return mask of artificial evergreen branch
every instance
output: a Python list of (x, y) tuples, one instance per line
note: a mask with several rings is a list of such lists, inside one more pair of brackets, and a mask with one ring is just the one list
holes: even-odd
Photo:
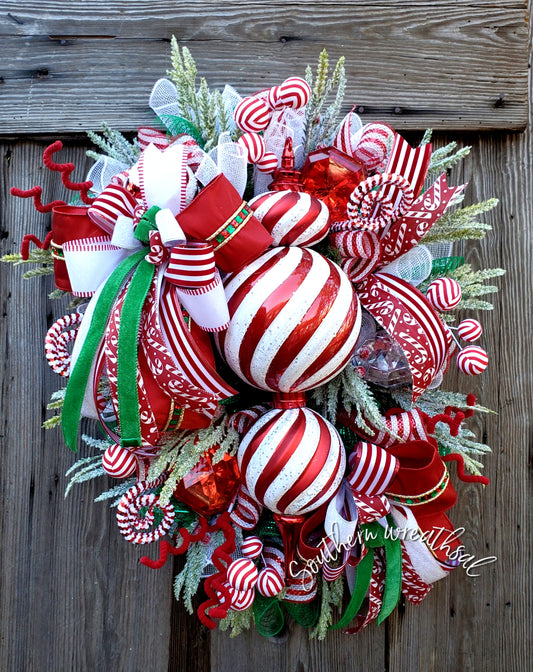
[(245, 631), (250, 629), (254, 622), (253, 615), (253, 609), (250, 608), (243, 611), (228, 610), (226, 618), (220, 621), (219, 626), (222, 631), (230, 630), (230, 638), (236, 637)]
[(192, 599), (198, 590), (204, 569), (208, 563), (210, 555), (212, 551), (211, 545), (218, 543), (219, 546), (223, 541), (222, 533), (218, 531), (213, 534), (212, 540), (212, 544), (206, 544), (198, 542), (190, 544), (186, 552), (186, 560), (183, 569), (176, 576), (174, 582), (174, 593), (175, 597), (178, 601), (182, 599), (185, 607), (189, 614), (193, 614), (194, 610)]
[[(131, 166), (139, 159), (140, 151), (136, 138), (131, 144), (120, 132), (113, 129), (106, 123), (102, 121), (102, 127), (101, 136), (92, 131), (87, 131), (87, 135), (92, 142), (102, 150), (103, 154), (120, 162)], [(89, 150), (86, 155), (96, 160), (100, 158), (99, 154)]]
[(24, 259), (20, 253), (7, 254), (1, 257), (0, 261), (7, 263), (11, 263), (15, 266), (23, 264), (36, 264), (40, 267), (27, 271), (23, 274), (23, 278), (26, 279), (53, 274), (53, 258), (51, 249), (43, 249), (35, 248), (30, 250), (27, 259)]
[(122, 481), (113, 487), (97, 496), (94, 501), (97, 502), (105, 501), (109, 499), (113, 498), (116, 500), (111, 503), (111, 507), (116, 507), (122, 498), (136, 483), (136, 478), (133, 477)]
[(320, 613), (318, 621), (314, 628), (310, 631), (309, 636), (311, 638), (317, 637), (319, 641), (325, 639), (329, 628), (333, 622), (333, 608), (341, 609), (344, 590), (344, 580), (342, 576), (330, 583), (322, 578), (321, 583), (321, 598)]
[(483, 222), (477, 221), (478, 216), (493, 209), (499, 203), (498, 199), (493, 198), (482, 202), (476, 203), (467, 207), (448, 212), (436, 222), (423, 239), (424, 244), (440, 242), (451, 242), (468, 239), (480, 239), (484, 238), (487, 232), (493, 229), (491, 226)]
[[(427, 174), (427, 178), (437, 176), (449, 169), (462, 160), (470, 153), (471, 147), (467, 146), (459, 149), (458, 151), (454, 152), (458, 144), (454, 141), (443, 147), (433, 150)], [(422, 144), (427, 144), (431, 138), (432, 131), (426, 131), (423, 139)]]

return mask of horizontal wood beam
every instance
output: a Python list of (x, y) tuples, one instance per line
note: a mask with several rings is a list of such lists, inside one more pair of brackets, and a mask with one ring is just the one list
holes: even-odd
[(340, 55), (346, 56), (347, 74), (346, 111), (356, 104), (364, 121), (380, 119), (403, 131), (427, 128), (472, 130), (523, 129), (527, 122), (528, 26), (526, 0), (408, 2), (389, 1), (348, 3), (266, 2), (166, 2), (132, 3), (91, 1), (82, 3), (36, 1), (0, 3), (0, 34), (3, 58), (0, 64), (0, 135), (63, 134), (98, 128), (102, 120), (123, 131), (132, 130), (154, 118), (147, 104), (153, 81), (164, 75), (169, 65), (169, 39), (174, 33), (181, 45), (189, 47), (201, 73), (214, 89), (230, 83), (243, 94), (281, 82), (288, 75), (303, 75), (306, 64), (314, 65), (322, 48), (326, 47), (333, 63)]

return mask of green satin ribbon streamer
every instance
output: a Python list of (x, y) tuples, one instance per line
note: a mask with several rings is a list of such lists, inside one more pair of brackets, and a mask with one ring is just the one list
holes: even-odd
[(100, 343), (103, 337), (115, 299), (127, 278), (145, 255), (145, 250), (141, 250), (123, 260), (112, 273), (106, 282), (95, 307), (89, 331), (75, 365), (70, 374), (66, 390), (62, 413), (62, 429), (65, 442), (72, 450), (76, 452), (76, 442), (83, 401), (93, 361)]
[[(62, 413), (62, 429), (65, 442), (72, 450), (76, 452), (76, 443), (83, 400), (87, 386), (92, 365), (97, 351), (105, 332), (111, 311), (117, 296), (133, 271), (136, 276), (140, 266), (150, 266), (153, 278), (154, 266), (144, 261), (147, 249), (142, 249), (123, 260), (111, 274), (105, 284), (99, 296), (94, 310), (90, 328), (76, 362), (69, 376)], [(135, 236), (146, 245), (149, 241), (149, 231), (155, 229), (155, 216), (160, 208), (154, 206), (142, 217), (135, 231)], [(134, 389), (137, 393), (136, 374), (136, 345), (135, 347), (135, 368)], [(141, 274), (146, 281), (150, 269), (145, 269)], [(136, 329), (133, 334), (136, 340), (138, 333)], [(131, 376), (131, 371), (126, 370), (126, 374)], [(137, 397), (137, 416), (139, 414)], [(138, 440), (135, 434), (134, 440)]]
[[(140, 323), (143, 307), (155, 273), (155, 265), (142, 259), (136, 268), (127, 291), (121, 312), (118, 340), (117, 369), (117, 390), (121, 443), (121, 447), (138, 447), (142, 446), (139, 398), (137, 382), (138, 352), (138, 340)], [(135, 237), (146, 245), (149, 241), (149, 234), (151, 230), (156, 230), (155, 217), (160, 208), (154, 205), (141, 218), (135, 230)]]
[[(379, 626), (392, 612), (400, 599), (401, 591), (402, 568), (401, 561), (401, 544), (400, 540), (385, 534), (385, 530), (379, 523), (375, 522), (361, 526), (364, 540), (368, 550), (366, 555), (357, 566), (356, 580), (353, 592), (348, 607), (339, 621), (330, 629), (339, 629), (347, 627), (357, 614), (362, 605), (370, 584), (374, 559), (374, 548), (384, 547), (385, 553), (385, 585), (382, 604), (377, 620)], [(388, 519), (389, 529), (394, 528), (394, 522)]]

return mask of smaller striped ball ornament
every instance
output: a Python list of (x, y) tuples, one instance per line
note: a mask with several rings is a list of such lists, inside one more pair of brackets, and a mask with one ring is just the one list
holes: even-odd
[(275, 597), (282, 591), (285, 586), (282, 576), (272, 567), (266, 567), (259, 572), (257, 585), (257, 589), (262, 596), (269, 597)]
[(439, 311), (448, 311), (453, 309), (460, 303), (462, 295), (460, 285), (452, 278), (445, 277), (439, 278), (431, 283), (428, 287), (426, 297), (432, 307)]
[(269, 89), (265, 99), (270, 109), (273, 110), (278, 106), (279, 102), (279, 94), (280, 86), (274, 86)]
[(262, 99), (258, 97), (246, 97), (235, 107), (234, 117), (236, 125), (242, 130), (246, 132), (258, 132), (264, 130), (268, 126), (270, 119), (270, 111), (266, 102)]
[(276, 169), (278, 164), (278, 160), (275, 154), (271, 152), (266, 152), (262, 158), (258, 160), (255, 164), (257, 168), (260, 172), (268, 173), (272, 173)]
[(137, 467), (137, 461), (135, 455), (130, 451), (117, 444), (113, 444), (106, 449), (102, 457), (102, 465), (107, 474), (115, 478), (125, 478), (131, 476), (135, 471)]
[(255, 596), (255, 591), (253, 588), (248, 590), (240, 591), (234, 589), (230, 586), (231, 599), (230, 608), (235, 611), (244, 611), (252, 606)]
[(260, 538), (256, 536), (251, 536), (246, 538), (243, 542), (241, 546), (241, 551), (245, 558), (253, 560), (261, 555), (263, 548), (263, 544)]
[(299, 77), (290, 77), (283, 82), (279, 88), (278, 97), (278, 106), (283, 106), (295, 109), (303, 108), (309, 101), (311, 94), (311, 90), (309, 84), (303, 79)]
[(468, 342), (474, 342), (478, 340), (481, 336), (483, 332), (482, 326), (477, 320), (473, 319), (466, 319), (459, 324), (457, 328), (457, 332), (460, 338)]
[(241, 146), (247, 153), (248, 161), (250, 163), (256, 163), (263, 158), (266, 152), (266, 147), (264, 139), (256, 133), (248, 132), (245, 133), (238, 139), (237, 144)]
[(478, 375), (486, 369), (488, 365), (488, 355), (480, 346), (468, 346), (459, 352), (457, 356), (457, 366), (461, 372), (467, 375)]
[(303, 192), (287, 191), (276, 191), (258, 195), (248, 203), (256, 217), (270, 233), (274, 241), (274, 246), (298, 246), (303, 247), (313, 245), (325, 238), (329, 232), (330, 226), (330, 215), (329, 210), (323, 202), (311, 195)]
[(236, 591), (246, 591), (254, 588), (257, 582), (258, 576), (258, 570), (257, 568), (251, 559), (243, 558), (234, 561), (228, 566), (227, 575), (227, 581)]

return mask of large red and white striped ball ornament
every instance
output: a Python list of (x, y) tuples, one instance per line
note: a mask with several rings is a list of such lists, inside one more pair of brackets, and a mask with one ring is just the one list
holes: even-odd
[(266, 567), (259, 572), (257, 588), (260, 594), (266, 597), (275, 597), (282, 591), (285, 586), (283, 578), (276, 570), (271, 567)]
[(439, 311), (448, 311), (453, 309), (460, 303), (462, 296), (461, 288), (458, 282), (451, 278), (443, 277), (432, 282), (428, 287), (426, 297), (432, 307)]
[(270, 233), (274, 241), (274, 245), (281, 246), (291, 245), (298, 246), (308, 246), (313, 245), (326, 237), (329, 232), (330, 224), (330, 214), (326, 204), (308, 193), (289, 191), (279, 191), (261, 194), (251, 200), (249, 204), (256, 217)]
[(113, 444), (106, 449), (102, 457), (102, 466), (107, 474), (115, 478), (126, 478), (134, 473), (137, 467), (137, 461), (135, 455), (130, 451), (117, 444)]
[(268, 126), (270, 119), (270, 111), (266, 102), (262, 99), (258, 97), (247, 97), (240, 102), (235, 109), (234, 114), (235, 123), (240, 129), (246, 132), (258, 132), (263, 130)]
[(478, 346), (468, 346), (460, 351), (456, 359), (459, 370), (468, 375), (478, 375), (486, 369), (488, 365), (488, 356), (485, 350)]
[(245, 133), (238, 139), (237, 144), (241, 146), (246, 152), (249, 163), (256, 163), (264, 157), (266, 151), (266, 147), (264, 139), (256, 133), (248, 132)]
[(459, 337), (468, 342), (474, 342), (478, 340), (481, 336), (483, 332), (483, 328), (479, 321), (472, 319), (463, 320), (458, 326), (457, 331)]
[(315, 510), (334, 496), (340, 486), (344, 473), (346, 458), (342, 442), (334, 426), (309, 408), (283, 409), (274, 409), (260, 418), (241, 442), (238, 454), (238, 461), (242, 479), (251, 496), (259, 503), (273, 512), (288, 515), (300, 515)]
[(243, 542), (241, 546), (241, 551), (244, 557), (252, 560), (260, 556), (262, 552), (263, 548), (263, 543), (259, 537), (255, 536), (251, 536), (246, 538)]
[(308, 103), (311, 95), (311, 90), (309, 84), (303, 79), (299, 77), (292, 77), (285, 80), (280, 86), (278, 92), (278, 102), (277, 106), (283, 106), (295, 109), (303, 107)]
[(257, 583), (258, 573), (258, 569), (257, 568), (251, 559), (243, 558), (235, 560), (228, 566), (227, 573), (227, 581), (235, 590), (242, 591), (253, 589)]
[(217, 344), (227, 363), (240, 378), (258, 388), (275, 392), (304, 391), (325, 383), (336, 375), (348, 364), (360, 330), (361, 312), (359, 301), (348, 278), (339, 267), (316, 252), (298, 247), (272, 248), (238, 272), (225, 278), (225, 291), (230, 313), (230, 324), (227, 330), (216, 335)]

